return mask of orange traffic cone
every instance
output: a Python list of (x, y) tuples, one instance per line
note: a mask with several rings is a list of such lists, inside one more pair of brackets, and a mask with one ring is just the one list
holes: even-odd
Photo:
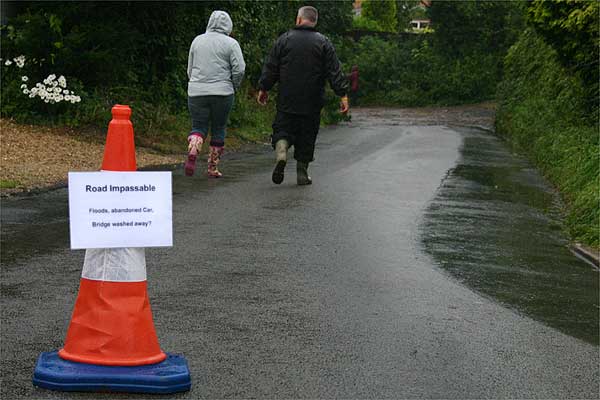
[(128, 106), (122, 105), (115, 105), (112, 109), (113, 118), (109, 124), (102, 167), (102, 170), (109, 171), (137, 171), (136, 162), (133, 126), (130, 120), (131, 110)]
[[(79, 292), (64, 347), (59, 352), (59, 356), (65, 360), (104, 365), (139, 365), (156, 363), (164, 360), (167, 356), (160, 349), (153, 322), (147, 291), (144, 249), (122, 248), (124, 249), (87, 249)], [(113, 118), (109, 125), (102, 167), (106, 171), (136, 171), (135, 149), (133, 127), (130, 120), (131, 110), (128, 106), (115, 105), (112, 110)]]
[[(161, 351), (155, 330), (147, 292), (145, 252), (143, 248), (86, 249), (86, 251), (80, 287), (64, 346), (58, 353), (42, 353), (34, 374), (34, 384), (51, 389), (66, 390), (106, 390), (159, 393), (167, 393), (189, 390), (191, 383), (186, 361), (180, 356), (166, 354)], [(102, 168), (106, 171), (136, 171), (136, 166), (133, 127), (130, 120), (131, 110), (128, 106), (117, 105), (112, 108), (113, 118), (109, 125)], [(84, 380), (77, 365), (88, 365)]]

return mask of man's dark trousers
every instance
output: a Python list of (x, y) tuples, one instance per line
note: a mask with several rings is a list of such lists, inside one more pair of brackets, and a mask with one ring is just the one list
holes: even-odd
[(320, 112), (308, 114), (295, 114), (278, 111), (273, 124), (272, 144), (274, 148), (278, 140), (284, 139), (287, 140), (290, 146), (294, 145), (294, 159), (301, 162), (309, 163), (314, 160), (314, 148), (320, 125)]

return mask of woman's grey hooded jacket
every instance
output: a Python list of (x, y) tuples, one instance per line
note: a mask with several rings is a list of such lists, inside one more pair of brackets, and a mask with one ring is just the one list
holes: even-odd
[(214, 11), (211, 15), (205, 33), (198, 36), (192, 42), (189, 53), (187, 72), (189, 80), (188, 87), (188, 96), (225, 95), (231, 95), (240, 86), (245, 70), (245, 64), (239, 43), (228, 35), (232, 32), (233, 23), (229, 15), (223, 11)]

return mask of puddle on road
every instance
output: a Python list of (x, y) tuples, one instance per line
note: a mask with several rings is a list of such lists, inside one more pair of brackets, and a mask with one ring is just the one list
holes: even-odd
[(1, 260), (4, 267), (16, 261), (25, 259), (35, 255), (44, 254), (58, 247), (67, 248), (69, 239), (68, 220), (68, 202), (66, 189), (59, 189), (33, 196), (4, 199), (0, 208), (1, 216)]
[(511, 154), (505, 143), (492, 134), (473, 129), (461, 129), (465, 134), (461, 158), (456, 167), (449, 172), (426, 211), (422, 225), (422, 241), (425, 249), (443, 269), (462, 283), (487, 296), (495, 299), (503, 304), (565, 333), (597, 345), (599, 341), (599, 272), (592, 266), (576, 258), (568, 249), (568, 243), (560, 225), (560, 203), (557, 195), (526, 160)]

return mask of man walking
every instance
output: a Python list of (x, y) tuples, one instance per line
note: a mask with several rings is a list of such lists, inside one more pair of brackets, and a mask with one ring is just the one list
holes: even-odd
[(257, 101), (264, 106), (268, 100), (268, 91), (279, 81), (279, 91), (277, 101), (277, 112), (273, 125), (272, 144), (276, 152), (276, 164), (271, 178), (275, 184), (280, 184), (284, 178), (284, 171), (287, 161), (287, 151), (290, 146), (294, 146), (294, 157), (297, 162), (297, 185), (307, 185), (313, 183), (307, 172), (309, 163), (314, 160), (314, 147), (320, 124), (320, 113), (324, 103), (325, 82), (328, 81), (334, 92), (341, 97), (340, 111), (345, 114), (349, 109), (347, 96), (348, 82), (341, 70), (339, 61), (332, 44), (325, 36), (317, 32), (315, 28), (318, 18), (318, 12), (314, 7), (306, 6), (300, 8), (297, 15), (295, 28), (281, 35), (275, 43), (264, 65), (258, 85), (259, 90)]

